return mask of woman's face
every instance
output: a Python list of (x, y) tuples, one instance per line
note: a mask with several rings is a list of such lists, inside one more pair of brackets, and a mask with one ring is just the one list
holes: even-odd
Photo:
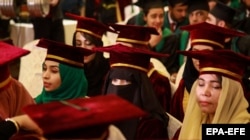
[(153, 8), (149, 10), (148, 14), (144, 16), (144, 20), (146, 21), (147, 26), (156, 28), (157, 29), (161, 28), (163, 26), (164, 18), (164, 9), (162, 8)]
[(47, 59), (43, 65), (43, 73), (42, 75), (44, 87), (46, 91), (52, 91), (58, 88), (61, 84), (61, 79), (60, 74), (59, 63), (54, 61), (48, 60)]
[(199, 76), (198, 80), (198, 84), (196, 90), (196, 96), (197, 102), (200, 107), (201, 111), (204, 113), (214, 114), (216, 110), (218, 103), (218, 102), (222, 87), (221, 80), (217, 75), (213, 74), (203, 74)]
[[(213, 50), (213, 48), (207, 45), (195, 45), (192, 47), (192, 51), (196, 51), (207, 50)], [(197, 71), (199, 71), (199, 60), (194, 58), (192, 58), (192, 61), (194, 66)]]
[[(93, 43), (86, 39), (83, 35), (83, 33), (79, 32), (77, 32), (76, 35), (75, 40), (76, 38), (75, 42), (76, 40), (76, 47), (80, 47), (88, 49), (90, 49), (90, 50), (94, 48), (95, 47), (96, 47)], [(95, 53), (88, 56), (84, 56), (84, 63), (88, 63), (94, 59), (95, 58), (95, 54)]]

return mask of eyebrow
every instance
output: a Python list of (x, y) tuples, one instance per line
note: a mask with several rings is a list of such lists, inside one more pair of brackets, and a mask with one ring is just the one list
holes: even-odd
[[(220, 81), (218, 80), (211, 80), (208, 82), (213, 83), (220, 83)], [(203, 79), (203, 78), (198, 78), (198, 80), (206, 81)]]
[(57, 65), (51, 65), (47, 66), (46, 64), (43, 64), (43, 66), (50, 67), (51, 68), (55, 68), (53, 67), (58, 68), (60, 67)]
[(53, 68), (54, 67), (59, 68), (59, 66), (57, 65), (51, 65), (48, 67), (52, 67)]

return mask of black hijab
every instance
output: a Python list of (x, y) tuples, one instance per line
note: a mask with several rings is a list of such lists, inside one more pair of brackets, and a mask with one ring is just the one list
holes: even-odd
[(196, 70), (192, 61), (192, 58), (188, 57), (187, 58), (183, 74), (184, 83), (186, 88), (188, 92), (189, 93), (190, 93), (192, 86), (195, 81), (198, 77), (199, 76), (199, 72)]
[[(107, 75), (106, 80), (104, 84), (104, 94), (116, 94), (132, 103), (136, 105), (145, 111), (149, 113), (150, 116), (156, 119), (161, 121), (165, 128), (167, 128), (168, 122), (168, 117), (163, 109), (160, 104), (154, 93), (152, 85), (146, 73), (139, 70), (123, 67), (114, 67), (112, 68), (111, 68)], [(132, 120), (121, 123), (120, 122), (117, 126), (123, 133), (126, 137), (128, 139), (134, 139), (136, 134), (136, 130), (138, 126), (139, 122), (138, 118), (137, 120)], [(112, 84), (112, 79), (123, 79), (127, 80), (131, 82), (132, 83), (128, 85), (116, 86)]]
[(88, 91), (87, 95), (91, 97), (93, 96), (100, 95), (102, 90), (103, 85), (105, 78), (106, 75), (110, 67), (109, 68), (109, 63), (108, 59), (103, 56), (103, 53), (101, 53), (97, 52), (95, 58), (90, 62), (86, 64), (84, 64), (84, 68), (86, 77), (88, 81)]

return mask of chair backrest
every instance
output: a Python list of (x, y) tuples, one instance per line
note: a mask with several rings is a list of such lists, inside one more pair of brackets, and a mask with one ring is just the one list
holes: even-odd
[(38, 94), (42, 93), (41, 92), (43, 87), (42, 74), (42, 63), (44, 62), (47, 52), (47, 50), (43, 48), (39, 47), (36, 47), (36, 43), (37, 44), (39, 40), (34, 40), (24, 45), (23, 48), (31, 51), (30, 54), (27, 55), (21, 58), (20, 65), (20, 69), (18, 81), (20, 81), (28, 91), (34, 99)]

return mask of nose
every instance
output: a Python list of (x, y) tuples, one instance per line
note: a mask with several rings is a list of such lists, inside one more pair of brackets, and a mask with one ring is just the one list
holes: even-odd
[(197, 18), (197, 17), (194, 13), (192, 16), (193, 21), (194, 20), (198, 19)]
[(203, 96), (207, 96), (207, 97), (211, 96), (210, 90), (211, 89), (207, 86), (204, 87)]
[(86, 48), (86, 46), (83, 42), (79, 47), (84, 48)]
[(157, 17), (156, 20), (157, 23), (161, 22), (162, 18), (161, 17)]
[(43, 71), (43, 75), (42, 73), (43, 79), (48, 79), (49, 77), (49, 71), (47, 71), (49, 70)]

